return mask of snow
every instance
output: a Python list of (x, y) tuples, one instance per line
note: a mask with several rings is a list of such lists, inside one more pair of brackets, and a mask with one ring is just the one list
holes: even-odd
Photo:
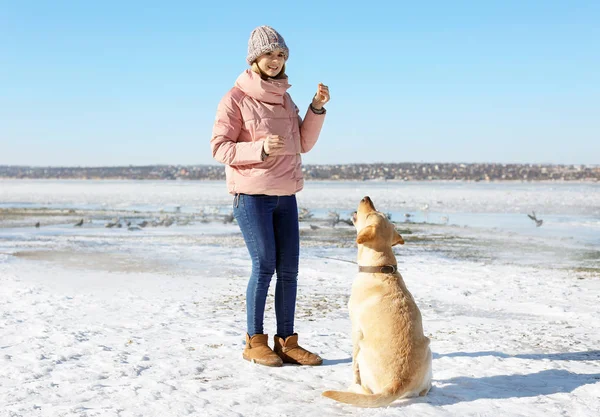
[[(147, 228), (137, 231), (104, 228), (96, 210), (148, 210), (135, 215), (158, 215), (159, 211), (190, 213), (212, 210), (225, 213), (232, 201), (221, 182), (0, 181), (0, 207), (75, 208), (89, 221), (78, 229), (66, 221), (36, 228), (0, 223), (0, 416), (397, 416), (600, 416), (600, 280), (597, 235), (584, 233), (586, 229), (599, 230), (599, 187), (588, 184), (472, 184), (308, 183), (298, 198), (301, 206), (320, 212), (352, 210), (362, 196), (370, 194), (379, 210), (417, 215), (422, 204), (430, 204), (430, 211), (450, 215), (450, 224), (398, 223), (407, 244), (396, 249), (401, 274), (421, 309), (425, 333), (432, 339), (434, 381), (427, 397), (398, 401), (386, 408), (364, 410), (336, 403), (320, 395), (326, 389), (345, 389), (351, 382), (351, 344), (347, 302), (356, 269), (352, 228), (343, 224), (312, 229), (303, 221), (296, 326), (302, 344), (325, 358), (323, 367), (262, 367), (242, 360), (245, 326), (245, 288), (251, 265), (237, 225), (215, 222)], [(264, 327), (272, 335), (275, 327), (272, 284)], [(493, 217), (478, 224), (452, 224), (453, 217)], [(538, 229), (524, 214), (532, 209), (548, 222)], [(553, 215), (569, 224), (581, 224), (581, 229), (554, 227)], [(494, 219), (509, 216), (510, 222), (496, 224)]]

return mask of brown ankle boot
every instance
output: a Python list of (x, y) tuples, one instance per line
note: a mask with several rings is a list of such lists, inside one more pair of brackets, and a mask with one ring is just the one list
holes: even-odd
[(282, 359), (276, 354), (271, 349), (268, 345), (268, 334), (256, 334), (251, 337), (246, 333), (246, 345), (242, 355), (244, 359), (258, 364), (266, 366), (279, 367), (283, 365)]
[(315, 366), (322, 364), (322, 358), (317, 355), (310, 352), (298, 345), (298, 336), (296, 333), (284, 339), (276, 334), (274, 338), (274, 352), (286, 363)]

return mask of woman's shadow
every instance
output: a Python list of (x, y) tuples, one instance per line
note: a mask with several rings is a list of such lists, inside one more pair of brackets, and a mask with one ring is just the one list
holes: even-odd
[(323, 359), (323, 366), (329, 366), (346, 363), (352, 363), (352, 358), (350, 357), (346, 358), (336, 359)]
[[(443, 380), (433, 379), (436, 385), (426, 397), (415, 399), (415, 401), (441, 406), (473, 401), (481, 399), (501, 399), (531, 397), (561, 393), (569, 393), (584, 385), (600, 383), (600, 373), (592, 374), (579, 374), (560, 369), (548, 369), (537, 373), (522, 375), (502, 375), (487, 377), (456, 377)], [(600, 351), (558, 353), (554, 354), (530, 354), (508, 355), (498, 352), (459, 352), (447, 354), (434, 354), (434, 358), (464, 356), (468, 357), (497, 356), (503, 358), (513, 358), (541, 360), (591, 361), (600, 360)]]

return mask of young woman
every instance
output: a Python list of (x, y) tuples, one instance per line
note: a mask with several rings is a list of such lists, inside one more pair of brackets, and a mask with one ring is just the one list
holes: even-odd
[[(213, 158), (226, 165), (227, 190), (234, 195), (234, 215), (241, 230), (252, 261), (252, 271), (246, 291), (247, 333), (243, 358), (266, 366), (280, 366), (284, 363), (307, 365), (320, 365), (323, 359), (298, 345), (298, 336), (294, 331), (294, 325), (299, 257), (299, 230), (298, 211), (295, 194), (304, 188), (300, 154), (310, 151), (316, 143), (325, 118), (324, 104), (330, 100), (328, 87), (320, 83), (304, 119), (299, 118), (299, 111), (286, 90), (290, 87), (285, 71), (289, 50), (282, 36), (270, 26), (260, 26), (252, 31), (248, 44), (247, 63), (251, 66), (237, 78), (235, 85), (222, 99), (218, 108), (211, 141)], [(277, 332), (274, 338), (274, 351), (268, 346), (268, 335), (263, 332), (264, 313), (269, 283), (276, 272), (275, 305)]]

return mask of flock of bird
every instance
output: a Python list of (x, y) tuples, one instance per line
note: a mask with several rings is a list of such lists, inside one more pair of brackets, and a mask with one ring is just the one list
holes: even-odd
[[(106, 222), (104, 225), (105, 228), (121, 228), (126, 227), (128, 230), (133, 231), (140, 230), (148, 226), (157, 227), (163, 226), (164, 227), (169, 227), (174, 224), (181, 225), (186, 225), (191, 223), (191, 219), (176, 219), (169, 216), (165, 216), (159, 219), (154, 219), (150, 221), (144, 220), (135, 224), (129, 220), (123, 220), (119, 218), (115, 218)], [(75, 227), (82, 227), (85, 222), (84, 218), (81, 218), (72, 225)], [(40, 228), (42, 223), (38, 221), (34, 224), (35, 228)], [(90, 223), (93, 221), (89, 220), (86, 222)]]
[[(130, 220), (122, 220), (118, 218), (113, 219), (104, 224), (106, 228), (118, 228), (127, 227), (130, 231), (140, 230), (148, 226), (158, 227), (160, 226), (169, 227), (175, 223), (178, 225), (186, 225), (191, 223), (191, 219), (176, 219), (167, 215), (150, 221), (144, 220), (134, 225)], [(351, 219), (341, 219), (337, 212), (331, 211), (328, 216), (328, 222), (331, 227), (335, 227), (336, 223), (343, 222), (352, 225)], [(307, 220), (313, 217), (312, 213), (307, 209), (301, 208), (299, 214), (299, 220)], [(527, 215), (535, 224), (537, 228), (543, 225), (543, 219), (538, 219), (534, 211)], [(222, 216), (223, 223), (230, 223), (234, 220), (232, 212), (230, 214)], [(85, 221), (82, 217), (72, 226), (77, 227), (82, 227)], [(404, 213), (405, 222), (410, 222), (413, 215), (410, 213)], [(445, 225), (449, 222), (449, 216), (442, 216), (441, 219)], [(426, 204), (422, 208), (423, 211), (427, 211), (430, 205)], [(39, 221), (34, 224), (35, 228), (40, 228), (41, 224)], [(318, 227), (311, 224), (311, 229), (317, 229)], [(176, 212), (180, 212), (178, 206)], [(387, 217), (391, 218), (390, 213)]]

